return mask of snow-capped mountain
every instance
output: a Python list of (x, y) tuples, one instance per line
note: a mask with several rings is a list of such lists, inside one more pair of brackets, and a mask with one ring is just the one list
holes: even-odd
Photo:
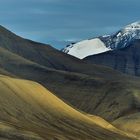
[(94, 38), (96, 39), (84, 40), (74, 44), (70, 44), (70, 45), (62, 50), (64, 52), (79, 58), (82, 59), (86, 57), (87, 56), (100, 53), (105, 52), (110, 50), (110, 48), (107, 48), (103, 42), (104, 41), (102, 41), (98, 38)]
[(140, 21), (136, 22), (126, 26), (117, 32), (113, 34), (109, 35), (100, 36), (96, 38), (92, 39), (85, 40), (75, 43), (73, 43), (67, 46), (66, 48), (62, 49), (63, 52), (74, 56), (78, 58), (82, 59), (88, 56), (97, 54), (105, 52), (110, 51), (117, 49), (120, 49), (126, 47), (133, 41), (137, 39), (140, 39)]

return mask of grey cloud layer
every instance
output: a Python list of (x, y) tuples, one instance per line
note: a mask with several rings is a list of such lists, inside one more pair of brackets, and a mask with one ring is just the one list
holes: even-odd
[(118, 1), (112, 0), (70, 0), (72, 1), (66, 0), (0, 0), (0, 23), (18, 34), (28, 38), (44, 42), (51, 42), (59, 48), (60, 44), (57, 46), (57, 43), (54, 42), (60, 42), (68, 40), (76, 40), (93, 37), (97, 35), (101, 35), (106, 33), (110, 33), (129, 23), (134, 21), (139, 20), (139, 10), (140, 0), (116, 0)]

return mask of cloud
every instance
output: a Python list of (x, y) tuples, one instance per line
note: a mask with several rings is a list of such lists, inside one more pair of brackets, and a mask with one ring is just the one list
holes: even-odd
[(21, 0), (23, 1), (15, 0), (0, 0), (0, 23), (13, 31), (21, 36), (25, 37), (39, 41), (46, 42), (46, 43), (53, 40), (54, 43), (56, 39), (56, 48), (58, 42), (62, 42), (67, 39), (68, 40), (74, 39), (73, 40), (89, 38), (100, 35), (105, 34), (111, 33), (115, 31), (129, 23), (139, 20), (139, 10), (140, 0), (119, 0), (115, 1), (111, 0), (70, 0), (72, 1), (64, 0)]

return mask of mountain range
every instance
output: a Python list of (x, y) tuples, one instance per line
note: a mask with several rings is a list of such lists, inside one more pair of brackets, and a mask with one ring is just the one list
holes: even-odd
[[(136, 22), (129, 25), (128, 25), (117, 32), (113, 34), (109, 35), (99, 36), (100, 37), (94, 39), (90, 39), (86, 41), (88, 43), (82, 43), (85, 41), (83, 41), (69, 45), (69, 46), (63, 49), (64, 52), (89, 62), (96, 64), (98, 64), (110, 67), (114, 69), (122, 72), (128, 74), (136, 76), (140, 76), (140, 65), (139, 46), (140, 40), (139, 42), (140, 36), (140, 22)], [(101, 41), (99, 42), (102, 42), (102, 45), (97, 43), (96, 42), (97, 39)], [(73, 50), (74, 52), (74, 53), (72, 52)], [(90, 46), (89, 44), (90, 42)]]
[(139, 39), (140, 39), (140, 22), (136, 22), (126, 26), (120, 30), (110, 35), (106, 35), (100, 36), (96, 38), (86, 40), (82, 40), (82, 41), (76, 43), (72, 43), (63, 49), (61, 50), (66, 53), (74, 56), (78, 58), (82, 59), (88, 56), (93, 55), (99, 54), (102, 53), (109, 51), (117, 50), (119, 49), (128, 47), (134, 40)]
[[(139, 77), (134, 77), (130, 75), (126, 75), (113, 69), (102, 65), (92, 64), (85, 60), (81, 60), (55, 49), (49, 45), (36, 42), (18, 36), (0, 25), (0, 85), (1, 83), (0, 90), (0, 138), (4, 140), (12, 140), (10, 139), (19, 140), (26, 139), (33, 140), (37, 139), (42, 140), (95, 140), (132, 140), (139, 139), (140, 135), (140, 126), (136, 124), (140, 121), (139, 109), (140, 111), (140, 86), (139, 88), (140, 81)], [(105, 53), (113, 52), (112, 50)]]

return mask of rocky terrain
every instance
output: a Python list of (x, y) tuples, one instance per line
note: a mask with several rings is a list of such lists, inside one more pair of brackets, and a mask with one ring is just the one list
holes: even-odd
[[(108, 124), (112, 127), (111, 123), (123, 117), (137, 113), (139, 113), (140, 95), (140, 86), (139, 88), (140, 79), (136, 77), (128, 76), (121, 73), (110, 68), (89, 63), (66, 54), (53, 48), (49, 45), (39, 43), (19, 37), (8, 30), (1, 26), (0, 29), (0, 74), (8, 76), (3, 78), (6, 85), (6, 89), (2, 87), (1, 97), (3, 102), (1, 102), (2, 108), (5, 107), (6, 103), (10, 103), (6, 107), (14, 105), (12, 110), (9, 108), (8, 112), (2, 109), (5, 115), (2, 119), (2, 127), (4, 124), (3, 120), (7, 115), (6, 128), (13, 127), (14, 121), (19, 122), (20, 126), (24, 125), (18, 133), (22, 133), (22, 130), (33, 132), (32, 137), (40, 138), (61, 139), (74, 139), (75, 137), (80, 140), (85, 139), (89, 140), (96, 139), (102, 140), (109, 138), (114, 140), (113, 138), (120, 140), (131, 139), (135, 139), (132, 134), (128, 134), (128, 131), (124, 132), (120, 131), (121, 127), (115, 128), (115, 131), (111, 132), (103, 124)], [(13, 114), (24, 113), (20, 120), (15, 120), (15, 118), (9, 117), (8, 114), (13, 111), (17, 112)], [(44, 88), (37, 84), (31, 82), (19, 80), (12, 80), (9, 76), (18, 79), (25, 79), (35, 81), (43, 85), (45, 88)], [(35, 113), (40, 113), (35, 118), (35, 122), (29, 126), (27, 122), (33, 119)], [(27, 105), (35, 107), (27, 109), (23, 112), (19, 111), (22, 107)], [(54, 125), (53, 120), (58, 120), (58, 125)], [(60, 110), (65, 113), (59, 118)], [(23, 96), (24, 102), (21, 102), (19, 96)], [(63, 105), (59, 108), (57, 102), (61, 102)], [(24, 116), (24, 114), (29, 111), (29, 116)], [(96, 121), (94, 120), (99, 120), (97, 126), (95, 125)], [(56, 110), (57, 113), (51, 112), (51, 110)], [(72, 112), (69, 115), (68, 110), (72, 110)], [(99, 119), (92, 115), (100, 116)], [(50, 117), (54, 119), (49, 121), (48, 121)], [(77, 113), (78, 117), (73, 118)], [(39, 111), (43, 109), (43, 114)], [(20, 124), (23, 119), (24, 124)], [(19, 130), (19, 124), (14, 130), (18, 128)], [(74, 131), (70, 131), (71, 126)], [(63, 110), (64, 105), (67, 109)], [(18, 97), (16, 97), (12, 94), (16, 94)], [(110, 122), (103, 121), (104, 119)], [(10, 119), (11, 122), (7, 124)], [(43, 117), (47, 114), (46, 118)], [(9, 89), (10, 87), (10, 91), (6, 91)], [(7, 96), (11, 96), (8, 99)], [(52, 98), (56, 98), (53, 101)], [(67, 120), (64, 120), (65, 116)], [(45, 126), (43, 125), (45, 120)], [(26, 96), (29, 94), (30, 97)], [(86, 127), (83, 126), (85, 123)], [(45, 89), (46, 87), (49, 91)], [(53, 96), (50, 92), (54, 94)], [(18, 105), (19, 102), (20, 108)]]

